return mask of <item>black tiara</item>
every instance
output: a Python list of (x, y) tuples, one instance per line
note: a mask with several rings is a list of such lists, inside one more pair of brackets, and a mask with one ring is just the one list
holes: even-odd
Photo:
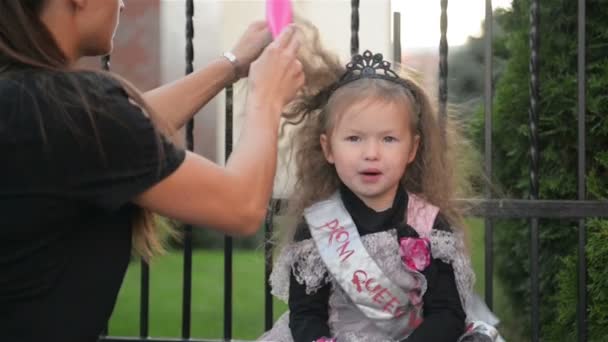
[(382, 79), (397, 83), (407, 87), (406, 82), (398, 76), (396, 72), (391, 69), (391, 63), (383, 59), (383, 55), (380, 53), (373, 54), (371, 51), (367, 50), (362, 54), (357, 54), (353, 55), (350, 62), (346, 66), (346, 70), (339, 80), (331, 88), (331, 92), (332, 92), (344, 85), (357, 80), (365, 78), (369, 78)]

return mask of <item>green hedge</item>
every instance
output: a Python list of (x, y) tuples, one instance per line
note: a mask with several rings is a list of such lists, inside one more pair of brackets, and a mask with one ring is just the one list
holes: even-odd
[[(595, 342), (605, 341), (608, 334), (608, 270), (606, 266), (608, 262), (608, 221), (593, 220), (588, 223), (589, 234), (587, 247), (588, 261), (588, 296), (590, 304), (589, 317), (589, 342)], [(577, 312), (576, 312), (578, 293), (576, 273), (578, 269), (575, 253), (563, 258), (563, 266), (557, 277), (558, 290), (553, 300), (556, 304), (557, 317), (553, 324), (549, 324), (549, 341), (558, 341), (563, 340), (572, 341), (576, 340), (576, 326)]]
[[(577, 141), (577, 2), (569, 0), (555, 0), (541, 3), (540, 101), (539, 105), (540, 177), (540, 199), (576, 199)], [(494, 179), (500, 190), (499, 196), (518, 198), (529, 198), (529, 128), (528, 123), (529, 93), (529, 0), (514, 0), (512, 10), (505, 14), (503, 22), (509, 55), (504, 71), (496, 84), (494, 106)], [(608, 0), (587, 1), (587, 110), (586, 115), (587, 199), (608, 199)], [(552, 336), (551, 341), (572, 340), (565, 332), (576, 333), (575, 317), (576, 305), (576, 261), (577, 223), (561, 220), (540, 220), (540, 280), (542, 337)], [(514, 305), (519, 309), (523, 324), (529, 326), (530, 275), (529, 268), (529, 226), (526, 221), (498, 222), (495, 234), (497, 273)], [(590, 299), (590, 322), (592, 337), (598, 339), (606, 335), (606, 282), (608, 272), (604, 266), (608, 252), (607, 221), (596, 221), (589, 224), (590, 230), (588, 252), (590, 259), (589, 293)], [(473, 126), (473, 133), (483, 151), (483, 117), (480, 111)]]

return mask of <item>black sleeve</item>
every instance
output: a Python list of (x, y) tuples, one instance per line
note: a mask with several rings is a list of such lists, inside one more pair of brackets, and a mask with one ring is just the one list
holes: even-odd
[[(294, 342), (310, 342), (324, 336), (330, 337), (330, 333), (328, 323), (328, 302), (331, 288), (331, 284), (329, 283), (320, 288), (317, 292), (310, 294), (306, 294), (306, 285), (299, 284), (292, 272), (290, 279), (290, 284), (289, 299), (288, 303), (290, 312), (290, 321), (289, 325)], [(310, 231), (303, 217), (298, 224), (295, 232), (294, 241), (299, 242), (311, 238)]]
[[(441, 342), (456, 342), (460, 336), (464, 333), (466, 315), (462, 306), (456, 284), (454, 272), (452, 266), (438, 259), (432, 259), (431, 264), (423, 272), (427, 280), (428, 289), (423, 298), (424, 321), (404, 342), (422, 342), (426, 341)], [(446, 231), (451, 231), (447, 222), (440, 214), (435, 221), (434, 229)]]
[(139, 107), (133, 104), (120, 84), (113, 80), (100, 76), (84, 74), (81, 86), (85, 85), (96, 86), (96, 93), (86, 94), (89, 108), (76, 106), (69, 107), (69, 118), (77, 129), (72, 134), (73, 143), (66, 141), (65, 134), (56, 136), (55, 151), (61, 147), (60, 153), (54, 153), (54, 158), (59, 159), (57, 165), (67, 165), (62, 172), (65, 176), (65, 192), (73, 199), (110, 211), (115, 210), (129, 202), (137, 195), (171, 174), (183, 161), (186, 152), (176, 147), (160, 134), (152, 122)]
[(300, 242), (312, 238), (310, 231), (306, 222), (304, 218), (301, 218), (296, 228), (294, 239), (295, 242)]
[(328, 303), (330, 292), (331, 284), (327, 284), (320, 288), (317, 292), (310, 294), (306, 294), (306, 285), (299, 284), (292, 273), (290, 279), (289, 301), (288, 303), (290, 312), (289, 321), (289, 327), (291, 331), (294, 342), (310, 342), (324, 336), (330, 337), (330, 332), (328, 324)]
[(437, 259), (433, 259), (430, 266), (422, 273), (427, 277), (428, 288), (423, 298), (424, 321), (405, 341), (410, 342), (422, 342), (426, 341), (443, 342), (455, 342), (464, 333), (465, 323), (465, 314), (462, 307), (456, 285), (453, 270), (451, 266)]

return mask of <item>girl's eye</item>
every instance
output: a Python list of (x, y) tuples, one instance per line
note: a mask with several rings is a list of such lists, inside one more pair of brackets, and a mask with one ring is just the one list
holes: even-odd
[(361, 140), (362, 139), (358, 136), (349, 136), (344, 140), (352, 142), (357, 142)]
[(384, 137), (384, 141), (387, 142), (396, 142), (397, 140), (397, 138), (390, 136), (386, 136), (388, 137)]

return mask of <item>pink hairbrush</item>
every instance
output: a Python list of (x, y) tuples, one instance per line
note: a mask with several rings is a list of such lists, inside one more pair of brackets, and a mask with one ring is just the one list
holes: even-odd
[(273, 38), (275, 38), (280, 34), (284, 27), (291, 23), (293, 19), (292, 7), (291, 0), (266, 0), (266, 15), (269, 28), (272, 34)]

